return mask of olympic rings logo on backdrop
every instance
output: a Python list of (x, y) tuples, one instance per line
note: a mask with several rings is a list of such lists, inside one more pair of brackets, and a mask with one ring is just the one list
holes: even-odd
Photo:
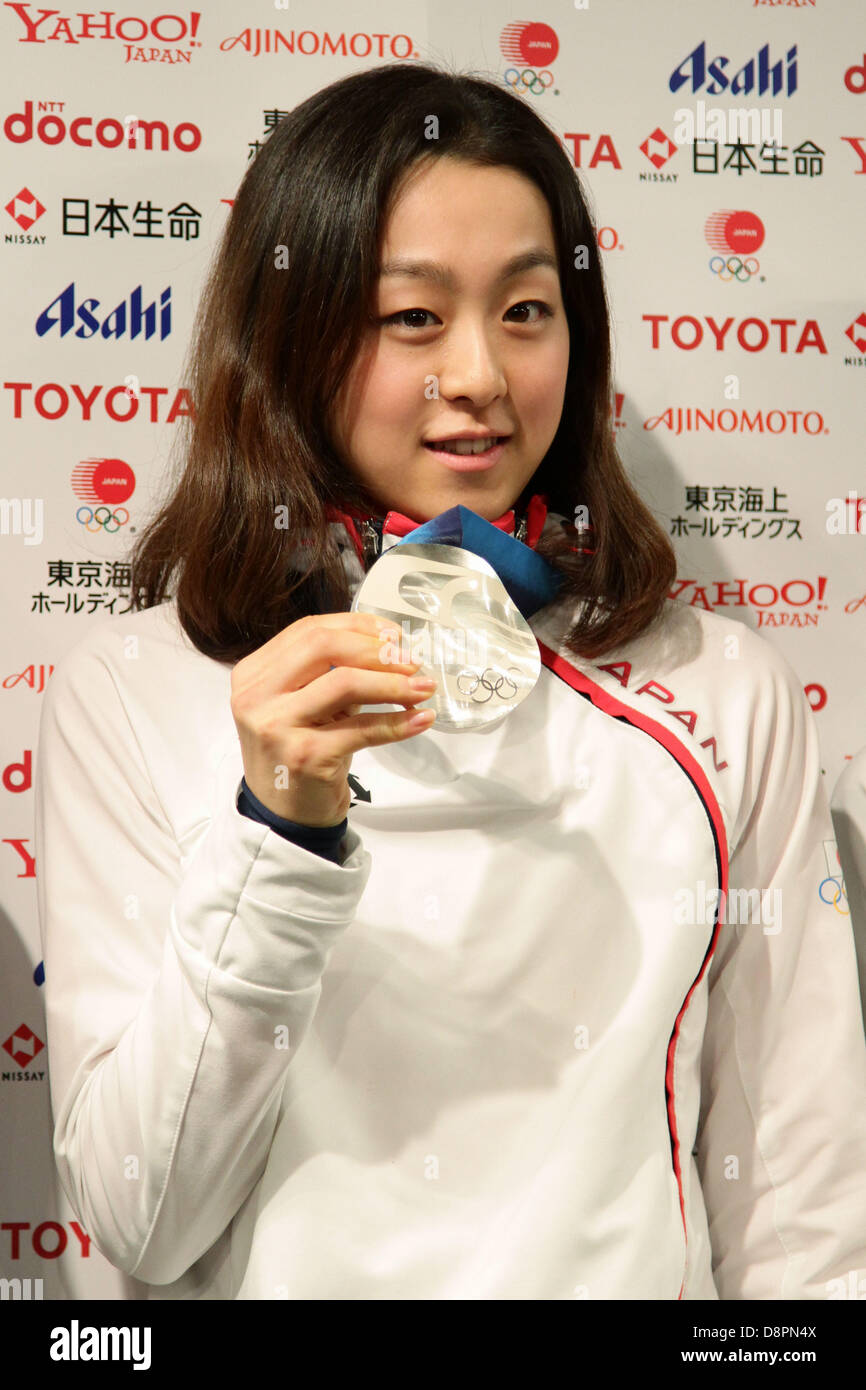
[(741, 282), (746, 282), (760, 269), (759, 262), (753, 257), (741, 258), (737, 256), (730, 256), (726, 258), (721, 256), (713, 256), (709, 262), (709, 267), (712, 272), (718, 275), (722, 281), (729, 281), (735, 279)]
[[(494, 694), (503, 699), (510, 699), (517, 693), (518, 685), (507, 675), (489, 667), (480, 675), (467, 667), (459, 673), (456, 680), (457, 687), (461, 694), (468, 696), (475, 703), (488, 703)], [(474, 682), (467, 690), (461, 682), (467, 680)], [(520, 676), (520, 672), (513, 666), (507, 670)], [(486, 694), (476, 694), (480, 690), (486, 691)], [(503, 692), (503, 685), (510, 687)], [(487, 677), (493, 677), (492, 681)]]
[[(508, 69), (503, 75), (504, 81), (515, 90), (518, 95), (522, 95), (528, 92), (533, 95), (539, 95), (551, 86), (553, 82), (553, 74), (548, 70), (542, 70), (538, 72), (528, 67), (521, 70), (514, 68)], [(523, 85), (518, 86), (518, 82)]]
[[(76, 513), (76, 520), (85, 527), (87, 531), (95, 533), (101, 530), (112, 533), (118, 530), (129, 521), (129, 513), (127, 509), (122, 507), (113, 511), (110, 507), (103, 505), (93, 509), (87, 506), (79, 507)], [(88, 513), (86, 518), (81, 513)], [(97, 523), (92, 526), (91, 522)]]

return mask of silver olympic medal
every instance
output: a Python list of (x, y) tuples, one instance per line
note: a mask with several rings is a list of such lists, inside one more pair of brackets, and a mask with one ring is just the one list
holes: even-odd
[(374, 561), (354, 595), (350, 609), (390, 619), (401, 634), (401, 643), (390, 647), (390, 660), (421, 662), (420, 674), (431, 675), (438, 684), (431, 697), (414, 706), (418, 709), (432, 708), (437, 712), (432, 731), (471, 731), (496, 723), (523, 702), (538, 681), (541, 665), (537, 640), (490, 563), (474, 553), (452, 545), (408, 542), (393, 545)]

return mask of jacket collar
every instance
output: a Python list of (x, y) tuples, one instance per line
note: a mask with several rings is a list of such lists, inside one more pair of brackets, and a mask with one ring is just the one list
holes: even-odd
[[(388, 511), (384, 517), (367, 516), (352, 508), (342, 509), (330, 505), (325, 509), (328, 520), (341, 528), (351, 541), (362, 571), (366, 572), (372, 561), (413, 530), (425, 524), (395, 511)], [(520, 516), (512, 508), (490, 523), (533, 549), (544, 529), (548, 514), (547, 494), (534, 494)]]

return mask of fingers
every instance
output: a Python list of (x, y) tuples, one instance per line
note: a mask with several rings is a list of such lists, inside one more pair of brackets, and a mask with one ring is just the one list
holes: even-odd
[(322, 776), (344, 759), (364, 748), (407, 740), (433, 726), (435, 719), (435, 711), (410, 709), (396, 713), (358, 715), (330, 724), (327, 728), (298, 727), (289, 738), (294, 743), (289, 762), (290, 768), (304, 776)]
[(362, 705), (389, 704), (416, 704), (431, 697), (435, 686), (415, 690), (410, 684), (411, 676), (375, 669), (361, 669), (351, 666), (341, 666), (332, 670), (293, 693), (274, 702), (278, 709), (281, 703), (288, 724), (298, 726), (318, 724), (332, 720), (348, 709), (350, 717), (356, 716)]
[[(273, 696), (300, 689), (330, 671), (332, 667), (347, 666), (406, 673), (416, 670), (421, 663), (394, 660), (402, 655), (399, 644), (393, 644), (382, 636), (371, 615), (339, 615), (324, 615), (324, 617), (361, 619), (361, 628), (350, 623), (317, 621), (311, 623), (290, 642), (282, 641), (289, 629), (238, 663), (233, 669), (231, 683), (233, 711), (241, 711), (247, 706), (259, 706)], [(308, 620), (303, 619), (291, 627), (296, 628)], [(272, 645), (281, 641), (279, 649)]]

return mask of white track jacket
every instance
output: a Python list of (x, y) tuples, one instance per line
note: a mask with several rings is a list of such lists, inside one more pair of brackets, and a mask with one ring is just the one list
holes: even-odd
[(570, 615), (553, 602), (530, 619), (544, 661), (536, 688), (502, 723), (478, 733), (424, 732), (404, 742), (357, 752), (351, 770), (363, 790), (351, 807), (342, 865), (303, 849), (237, 811), (243, 766), (230, 704), (230, 667), (200, 654), (180, 630), (173, 603), (95, 624), (58, 665), (44, 698), (37, 758), (36, 843), (55, 1159), (65, 1193), (95, 1245), (153, 1299), (805, 1299), (846, 1298), (866, 1280), (866, 1056), (851, 922), (818, 895), (833, 837), (812, 712), (795, 673), (771, 644), (735, 620), (669, 600), (659, 626), (599, 660), (576, 660), (558, 649)]

